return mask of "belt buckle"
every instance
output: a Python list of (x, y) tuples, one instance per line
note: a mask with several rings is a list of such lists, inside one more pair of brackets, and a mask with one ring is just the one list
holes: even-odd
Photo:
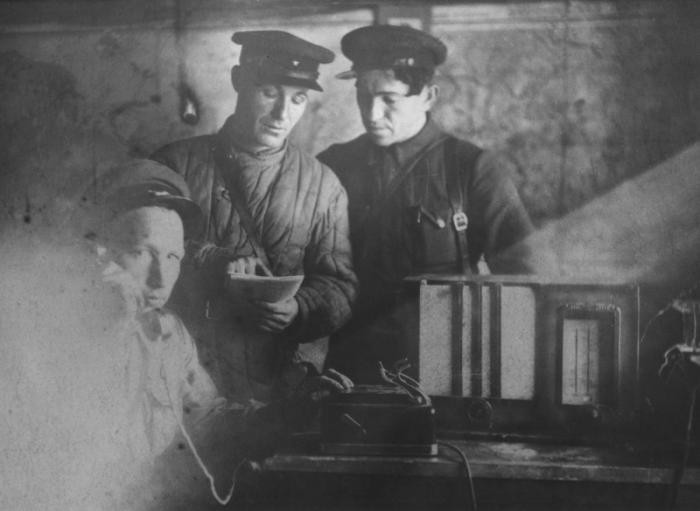
[(460, 211), (460, 212), (454, 214), (452, 218), (453, 224), (457, 232), (465, 231), (468, 226), (468, 219), (465, 213)]

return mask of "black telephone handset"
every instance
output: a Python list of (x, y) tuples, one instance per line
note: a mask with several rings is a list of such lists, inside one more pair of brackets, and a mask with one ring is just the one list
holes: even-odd
[(682, 322), (682, 337), (681, 342), (674, 345), (664, 353), (664, 360), (659, 370), (659, 375), (664, 381), (668, 380), (673, 370), (688, 364), (700, 367), (700, 280), (680, 293), (672, 300), (656, 316), (672, 308), (681, 314)]
[(682, 455), (674, 473), (666, 499), (666, 505), (668, 509), (673, 509), (683, 475), (689, 459), (694, 431), (695, 410), (700, 382), (700, 334), (699, 330), (700, 318), (700, 280), (692, 286), (686, 289), (670, 302), (657, 316), (671, 308), (675, 309), (681, 314), (683, 327), (682, 340), (673, 346), (664, 353), (664, 360), (659, 370), (659, 375), (663, 381), (669, 382), (674, 372), (680, 373), (685, 384), (689, 390), (687, 422), (685, 432)]

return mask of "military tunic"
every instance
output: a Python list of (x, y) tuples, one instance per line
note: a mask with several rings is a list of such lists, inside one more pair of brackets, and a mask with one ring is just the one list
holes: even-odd
[[(360, 292), (351, 322), (338, 338), (353, 337), (340, 357), (334, 357), (333, 364), (357, 376), (357, 372), (342, 362), (358, 354), (374, 369), (377, 363), (369, 358), (397, 358), (406, 354), (397, 344), (405, 322), (401, 319), (389, 320), (400, 305), (403, 278), (424, 273), (473, 273), (482, 255), (493, 273), (529, 273), (528, 253), (518, 252), (502, 257), (504, 251), (531, 233), (533, 228), (516, 189), (507, 172), (494, 155), (446, 134), (429, 118), (423, 129), (411, 139), (385, 148), (376, 147), (365, 133), (348, 143), (333, 145), (319, 155), (319, 159), (335, 171), (348, 192), (351, 235), (355, 266), (360, 282)], [(454, 196), (459, 197), (468, 225), (464, 233), (457, 232), (453, 220), (455, 215)], [(466, 236), (464, 246), (460, 246), (459, 236)], [(380, 349), (382, 345), (394, 344), (394, 348)], [(459, 187), (459, 193), (455, 195), (454, 187)]]
[[(193, 198), (205, 212), (206, 223), (201, 238), (190, 245), (181, 280), (178, 308), (199, 342), (217, 386), (226, 395), (237, 400), (251, 398), (268, 401), (288, 369), (300, 361), (311, 363), (321, 370), (325, 356), (325, 337), (345, 323), (349, 316), (357, 284), (351, 261), (351, 251), (348, 236), (347, 196), (336, 176), (325, 166), (290, 143), (274, 153), (251, 154), (236, 146), (230, 118), (219, 133), (176, 142), (157, 151), (152, 158), (170, 167), (185, 177)], [(274, 275), (304, 275), (304, 280), (296, 296), (300, 311), (293, 324), (280, 334), (265, 333), (245, 323), (227, 301), (223, 286), (226, 262), (239, 257), (256, 255), (234, 203), (240, 197), (253, 222), (254, 234), (265, 251)]]

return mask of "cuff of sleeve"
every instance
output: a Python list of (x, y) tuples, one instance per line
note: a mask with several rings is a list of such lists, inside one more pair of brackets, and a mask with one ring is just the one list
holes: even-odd
[(306, 342), (310, 340), (305, 338), (304, 332), (305, 332), (308, 321), (310, 309), (308, 304), (303, 296), (302, 290), (300, 290), (294, 298), (297, 302), (298, 306), (298, 314), (286, 330), (287, 335), (298, 342)]

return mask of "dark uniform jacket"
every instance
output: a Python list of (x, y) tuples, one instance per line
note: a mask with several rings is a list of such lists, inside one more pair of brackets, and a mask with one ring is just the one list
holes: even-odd
[[(396, 306), (396, 297), (406, 276), (427, 273), (472, 273), (482, 255), (493, 273), (529, 273), (528, 255), (521, 252), (501, 258), (503, 251), (533, 232), (532, 224), (505, 167), (499, 165), (494, 155), (444, 133), (430, 118), (424, 128), (410, 140), (385, 148), (376, 147), (365, 134), (347, 143), (334, 145), (317, 156), (337, 174), (348, 194), (351, 235), (355, 266), (360, 282), (360, 293), (349, 330), (362, 330), (364, 336), (377, 334), (364, 328), (378, 318), (386, 318)], [(455, 202), (459, 202), (468, 224), (466, 231), (458, 233), (453, 222)], [(384, 325), (381, 330), (391, 331), (394, 326)]]
[[(246, 397), (241, 388), (241, 378), (227, 378), (226, 373), (245, 373), (266, 389), (258, 392), (260, 385), (252, 385), (253, 398), (264, 400), (269, 397), (269, 387), (278, 378), (281, 365), (288, 363), (299, 343), (307, 343), (329, 335), (347, 321), (356, 292), (357, 281), (351, 265), (351, 251), (348, 235), (347, 195), (335, 175), (312, 156), (287, 143), (283, 150), (270, 155), (252, 155), (235, 148), (229, 120), (219, 133), (180, 141), (163, 147), (151, 157), (185, 176), (193, 198), (204, 211), (206, 222), (200, 239), (189, 246), (190, 265), (183, 265), (180, 305), (194, 335), (213, 352), (211, 364), (226, 365), (213, 373), (225, 373), (214, 382), (229, 396)], [(256, 237), (266, 252), (273, 273), (278, 276), (303, 274), (305, 278), (296, 296), (300, 313), (293, 324), (282, 334), (264, 334), (242, 323), (228, 307), (223, 287), (226, 263), (234, 258), (254, 255), (253, 247), (232, 201), (240, 198), (251, 217)], [(324, 353), (314, 353), (313, 345), (308, 345), (307, 350), (318, 367), (322, 366)]]

